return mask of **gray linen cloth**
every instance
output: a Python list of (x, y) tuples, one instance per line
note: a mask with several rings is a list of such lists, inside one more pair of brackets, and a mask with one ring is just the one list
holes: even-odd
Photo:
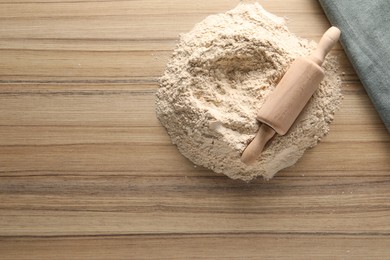
[(390, 0), (319, 0), (319, 1), (332, 25), (337, 26), (341, 31), (341, 43), (345, 50), (359, 77), (388, 131), (390, 132)]

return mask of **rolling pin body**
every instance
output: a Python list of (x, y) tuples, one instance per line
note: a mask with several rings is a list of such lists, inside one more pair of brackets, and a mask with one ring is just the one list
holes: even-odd
[(324, 77), (324, 70), (317, 64), (307, 58), (297, 58), (292, 64), (278, 85), (272, 93), (270, 93), (265, 102), (259, 111), (257, 116), (257, 120), (268, 125), (272, 128), (280, 135), (285, 135), (313, 94)]

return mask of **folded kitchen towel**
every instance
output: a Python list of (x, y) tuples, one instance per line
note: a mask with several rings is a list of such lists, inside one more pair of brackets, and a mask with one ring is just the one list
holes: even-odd
[(374, 105), (380, 116), (384, 122), (388, 131), (390, 132), (390, 0), (320, 0), (319, 1), (332, 25), (339, 27), (342, 31), (341, 38), (341, 42), (347, 54)]

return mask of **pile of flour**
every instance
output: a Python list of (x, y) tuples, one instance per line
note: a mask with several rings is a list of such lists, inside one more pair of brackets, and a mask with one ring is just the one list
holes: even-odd
[(337, 72), (337, 61), (330, 56), (324, 64), (325, 78), (294, 125), (285, 136), (276, 136), (265, 149), (257, 162), (249, 166), (241, 162), (240, 157), (247, 145), (254, 137), (259, 127), (256, 117), (257, 112), (264, 102), (267, 96), (275, 87), (294, 59), (300, 56), (306, 56), (316, 47), (316, 43), (299, 38), (290, 32), (285, 24), (285, 20), (267, 12), (256, 2), (255, 4), (241, 4), (226, 13), (210, 16), (195, 26), (189, 33), (182, 35), (179, 43), (160, 81), (160, 86), (156, 95), (156, 109), (159, 120), (166, 128), (174, 144), (176, 144), (181, 153), (193, 162), (233, 178), (248, 181), (258, 176), (269, 178), (282, 169), (293, 165), (303, 154), (306, 149), (315, 146), (326, 133), (341, 100), (340, 88), (341, 84)]

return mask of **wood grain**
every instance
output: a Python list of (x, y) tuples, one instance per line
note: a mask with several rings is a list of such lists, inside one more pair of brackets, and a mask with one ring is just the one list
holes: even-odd
[[(332, 53), (340, 58), (344, 99), (327, 136), (294, 166), (284, 170), (270, 181), (257, 180), (250, 183), (231, 180), (222, 175), (194, 165), (180, 154), (155, 116), (154, 94), (158, 86), (157, 79), (162, 73), (180, 34), (189, 30), (206, 16), (233, 8), (239, 0), (218, 1), (145, 0), (141, 1), (89, 0), (82, 1), (66, 0), (0, 0), (0, 245), (1, 259), (180, 259), (195, 258), (272, 259), (387, 259), (390, 255), (390, 206), (389, 201), (390, 137), (339, 44)], [(269, 11), (288, 18), (288, 27), (299, 36), (318, 40), (329, 24), (316, 0), (259, 1)]]

